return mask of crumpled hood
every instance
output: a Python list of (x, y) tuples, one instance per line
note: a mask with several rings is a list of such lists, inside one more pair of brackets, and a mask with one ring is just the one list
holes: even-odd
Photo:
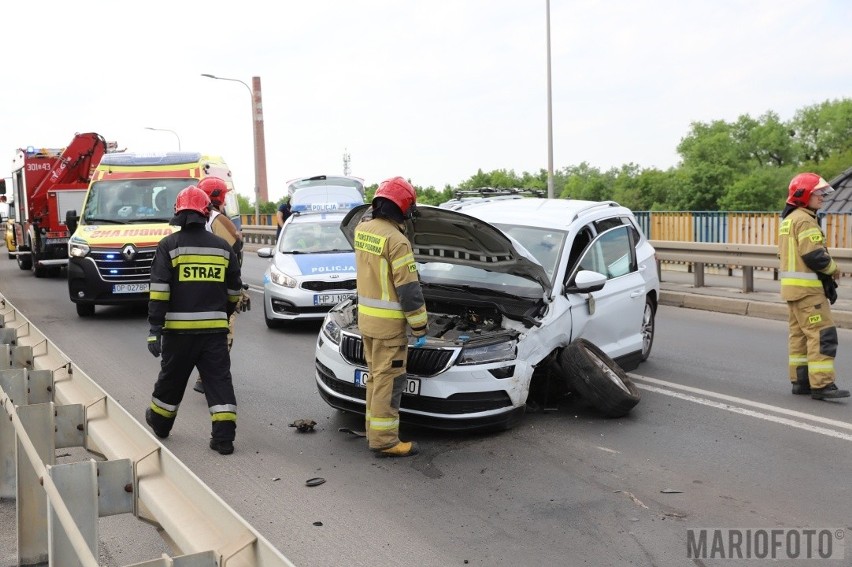
[[(475, 267), (489, 271), (519, 276), (539, 283), (548, 296), (551, 291), (551, 282), (544, 269), (524, 247), (494, 226), (467, 214), (443, 208), (424, 205), (418, 207), (416, 218), (407, 221), (407, 233), (411, 241), (415, 259), (421, 263), (440, 262)], [(370, 211), (371, 205), (367, 204), (356, 208), (349, 212), (341, 223), (341, 228), (348, 241), (354, 245), (355, 228), (365, 214)]]

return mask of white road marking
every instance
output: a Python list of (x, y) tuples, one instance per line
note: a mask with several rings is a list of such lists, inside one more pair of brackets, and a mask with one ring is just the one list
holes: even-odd
[[(752, 401), (745, 399), (638, 375), (633, 374), (634, 381), (638, 388), (738, 414), (760, 419), (847, 441), (852, 441), (852, 433), (847, 433), (830, 427), (852, 431), (852, 423), (830, 419), (806, 413)], [(807, 421), (821, 424), (829, 427), (807, 423)], [(740, 406), (749, 406), (762, 411)], [(774, 415), (764, 412), (770, 412), (781, 415)]]

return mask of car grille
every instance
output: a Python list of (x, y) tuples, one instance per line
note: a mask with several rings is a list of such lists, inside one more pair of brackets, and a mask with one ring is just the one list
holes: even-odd
[[(457, 351), (452, 349), (417, 348), (418, 349), (409, 348), (406, 367), (407, 373), (414, 376), (433, 376), (447, 369), (454, 358)], [(345, 360), (351, 364), (366, 366), (366, 360), (364, 355), (363, 340), (359, 337), (348, 335), (344, 335), (341, 340), (340, 351)]]
[(122, 256), (120, 249), (100, 249), (92, 248), (89, 253), (89, 257), (93, 259), (102, 279), (109, 282), (125, 282), (146, 281), (150, 279), (151, 267), (156, 248), (138, 249), (133, 259), (129, 261)]
[[(459, 393), (445, 399), (425, 396), (416, 396), (403, 393), (401, 401), (401, 409), (447, 415), (458, 415), (482, 412), (512, 407), (512, 402), (507, 392), (502, 391)], [(339, 395), (364, 401), (366, 397), (366, 389), (355, 385), (354, 381), (348, 382), (337, 379), (332, 371), (320, 362), (316, 361), (317, 374), (324, 385)]]
[(301, 284), (301, 288), (309, 291), (320, 292), (331, 290), (356, 290), (356, 279), (349, 279), (351, 280), (335, 281), (306, 281)]

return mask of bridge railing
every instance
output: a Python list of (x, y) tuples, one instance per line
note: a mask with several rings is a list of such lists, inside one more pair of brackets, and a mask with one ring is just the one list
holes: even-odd
[[(209, 488), (147, 430), (78, 367), (15, 308), (0, 296), (0, 399), (8, 419), (0, 419), (0, 498), (15, 498), (17, 509), (18, 565), (98, 566), (98, 518), (128, 512), (147, 523), (155, 525), (178, 560), (163, 556), (143, 563), (148, 566), (285, 567), (293, 564)], [(56, 448), (81, 447), (100, 460), (56, 464)]]

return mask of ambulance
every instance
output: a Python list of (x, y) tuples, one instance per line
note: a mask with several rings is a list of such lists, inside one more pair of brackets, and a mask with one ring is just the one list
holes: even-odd
[(239, 222), (239, 210), (230, 169), (222, 158), (194, 152), (169, 152), (165, 153), (113, 153), (104, 155), (94, 172), (79, 214), (74, 210), (68, 212), (66, 222), (72, 234), (68, 244), (68, 287), (70, 300), (75, 304), (78, 317), (94, 316), (96, 306), (144, 303), (148, 301), (151, 264), (158, 242), (179, 228), (168, 225), (173, 216), (176, 197), (180, 191), (206, 177), (213, 176), (223, 179), (229, 188), (225, 202), (226, 215)]

